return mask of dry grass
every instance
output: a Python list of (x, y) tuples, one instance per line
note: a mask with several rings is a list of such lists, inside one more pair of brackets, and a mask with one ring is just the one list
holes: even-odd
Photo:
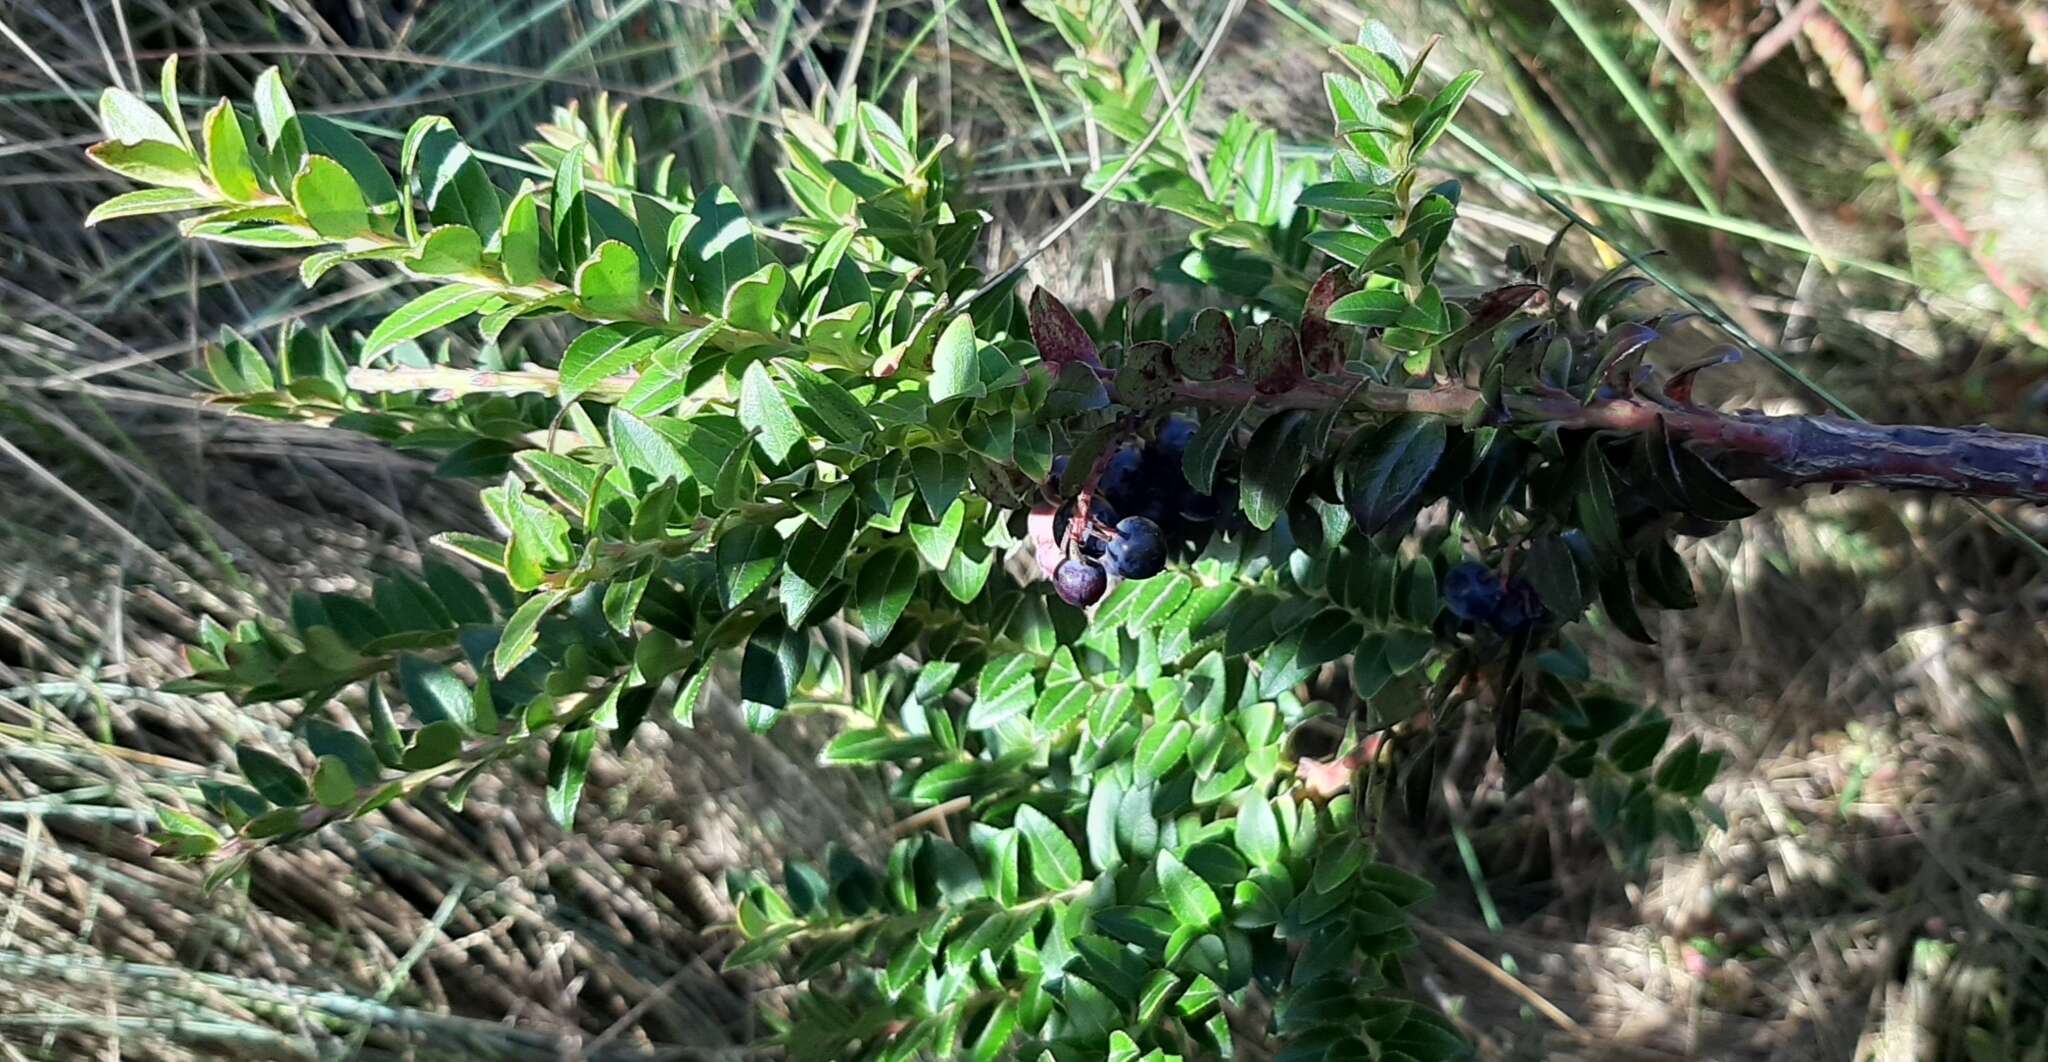
[[(1664, 617), (1657, 650), (1603, 643), (1604, 655), (1688, 731), (1734, 759), (1711, 793), (1730, 821), (1696, 852), (1666, 854), (1640, 879), (1617, 872), (1564, 787), (1542, 788), (1504, 808), (1493, 777), (1475, 785), (1471, 826), (1508, 931), (1489, 933), (1468, 893), (1439, 906), (1437, 924), (1481, 956), (1518, 963), (1530, 985), (1582, 1026), (1576, 1034), (1522, 1011), (1472, 955), (1430, 949), (1447, 989), (1468, 1004), (1467, 1018), (1501, 1047), (1498, 1057), (1616, 1057), (1885, 1059), (2018, 1058), (2041, 1042), (2048, 931), (2041, 903), (2048, 842), (2036, 825), (2048, 811), (2039, 787), (2044, 666), (2041, 593), (2017, 594), (2031, 563), (1956, 510), (1813, 499), (1699, 546), (1692, 556), (1711, 591), (1700, 613)], [(1447, 882), (1460, 874), (1447, 839), (1409, 836), (1400, 847)], [(1971, 1022), (1994, 1051), (1964, 1056)]]
[[(484, 782), (463, 810), (400, 808), (260, 861), (248, 891), (201, 896), (196, 873), (147, 858), (144, 809), (220, 772), (234, 739), (288, 742), (289, 712), (154, 694), (202, 613), (230, 621), (300, 585), (333, 588), (379, 566), (411, 563), (426, 532), (477, 522), (469, 497), (405, 459), (327, 435), (231, 422), (193, 406), (177, 375), (212, 324), (274, 319), (290, 305), (325, 320), (334, 287), (304, 299), (278, 261), (181, 246), (148, 225), (84, 236), (77, 221), (107, 186), (78, 165), (86, 116), (9, 42), (0, 69), (0, 314), (0, 465), (14, 476), (0, 537), (0, 1055), (31, 1058), (744, 1057), (766, 984), (719, 975), (726, 873), (839, 842), (861, 846), (888, 812), (865, 779), (810, 768), (816, 734), (751, 735), (727, 717), (689, 731), (647, 727), (627, 760), (602, 759), (579, 830), (566, 836), (542, 815), (533, 776)], [(1416, 975), (1419, 990), (1453, 1006), (1492, 1058), (2041, 1059), (2048, 984), (2048, 811), (2036, 780), (2048, 727), (2043, 583), (2031, 559), (1960, 506), (1844, 496), (1775, 499), (1770, 515), (1695, 548), (1707, 606), (1660, 622), (1654, 651), (1599, 638), (1601, 660), (1733, 762), (1714, 794), (1731, 821), (1696, 853), (1666, 853), (1641, 875), (1620, 871), (1568, 788), (1548, 785), (1505, 803), (1472, 734), (1457, 812), (1415, 832), (1389, 823), (1388, 854), (1444, 883)], [(1847, 251), (1962, 272), (1927, 297), (1861, 276), (1802, 282), (1798, 260), (1719, 234), (1574, 197), (1574, 204), (1678, 252), (1681, 266), (1874, 416), (2040, 427), (2024, 398), (2039, 372), (2001, 347), (1964, 263), (1920, 227), (1902, 244), (1883, 235), (1899, 200), (1848, 117), (1821, 104), (1795, 115), (1752, 114), (1789, 156), (1781, 160)], [(728, 68), (654, 56), (600, 4), (508, 5), (465, 26), (454, 3), (368, 30), (359, 64), (308, 58), (295, 90), (399, 127), (423, 99), (508, 153), (539, 109), (594, 84), (649, 85), (691, 138), (693, 113), (759, 113), (742, 43)], [(1419, 9), (1400, 24), (1454, 33), (1443, 59), (1494, 66), (1472, 125), (1528, 169), (1585, 181), (1610, 162), (1612, 187), (1670, 194), (1670, 173), (1640, 174), (1582, 70), (1555, 39), (1474, 34), (1494, 8), (1475, 2)], [(1989, 50), (1976, 13), (2033, 8), (1959, 3), (1907, 63), (1881, 71), (1957, 136), (1955, 199), (1972, 224), (2039, 223), (2042, 192), (1971, 159), (2022, 168), (2041, 135), (2039, 75), (2023, 54)], [(219, 45), (336, 43), (296, 0), (273, 23), (224, 5), (129, 4), (81, 23), (53, 5), (0, 12), (65, 86), (95, 86), (128, 67), (121, 37)], [(953, 106), (992, 161), (1019, 164), (1000, 180), (998, 258), (1013, 254), (1082, 198), (1050, 165), (1028, 102), (1001, 88), (1002, 66), (953, 41)], [(1209, 106), (1243, 105), (1306, 141), (1322, 127), (1299, 32), (1255, 6), (1219, 67)], [(1166, 245), (1151, 222), (1110, 208), (1033, 267), (1082, 301), (1135, 286)], [(1556, 219), (1497, 182), (1474, 180), (1467, 262), (1476, 270), (1504, 233), (1539, 241)], [(1754, 365), (1724, 376), (1720, 392), (1741, 405), (1785, 402), (1786, 384)], [(1705, 110), (1653, 50), (1627, 53), (1696, 129)], [(244, 79), (271, 56), (224, 47), (203, 67), (207, 94)], [(1726, 183), (1737, 209), (1778, 225), (1767, 188), (1739, 164)], [(1470, 835), (1502, 924), (1489, 928), (1448, 826)], [(1757, 16), (1758, 3), (1700, 4), (1709, 45)], [(1953, 89), (1949, 54), (1999, 63), (2008, 76)], [(861, 5), (846, 6), (809, 41), (841, 44)], [(884, 3), (882, 33), (914, 32), (920, 11)], [(731, 138), (685, 139), (712, 173)], [(1305, 4), (1342, 34), (1349, 4)], [(1503, 61), (1527, 72), (1528, 97), (1506, 92)], [(1773, 66), (1772, 89), (1826, 84)], [(537, 21), (488, 48), (485, 35), (531, 14)], [(429, 84), (429, 57), (466, 56)], [(701, 95), (676, 70), (713, 69)], [(530, 86), (534, 96), (499, 115), (498, 101)]]
[[(197, 870), (152, 859), (142, 838), (153, 803), (180, 800), (200, 778), (223, 776), (230, 744), (244, 738), (286, 746), (288, 711), (149, 692), (180, 671), (174, 648), (191, 625), (189, 610), (86, 550), (10, 559), (0, 685), (0, 972), (14, 988), (0, 995), (0, 1044), (52, 1059), (115, 1051), (126, 1057), (328, 1057), (357, 1042), (373, 1057), (410, 1051), (414, 1057), (644, 1057), (658, 1045), (665, 1057), (736, 1057), (749, 1038), (751, 981), (720, 976), (726, 870), (774, 863), (776, 852), (857, 840), (874, 799), (856, 778), (810, 770), (813, 736), (796, 730), (762, 740), (725, 717), (695, 731), (648, 730), (627, 759), (603, 757), (592, 773), (593, 812), (575, 835), (554, 828), (534, 799), (538, 776), (486, 779), (460, 813), (436, 806), (400, 807), (257, 862), (248, 891), (201, 895)], [(338, 514), (347, 496), (324, 495), (322, 511), (271, 512), (281, 585), (359, 568), (367, 555), (402, 564), (412, 559), (388, 537)], [(424, 529), (433, 511), (416, 507), (406, 515)]]

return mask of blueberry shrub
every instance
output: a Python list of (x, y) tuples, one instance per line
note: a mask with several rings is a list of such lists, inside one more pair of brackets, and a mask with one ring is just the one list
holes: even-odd
[(1631, 309), (1642, 278), (1623, 270), (1582, 283), (1545, 250), (1508, 249), (1498, 270), (1449, 276), (1461, 189), (1428, 167), (1476, 76), (1434, 83), (1383, 27), (1333, 50), (1328, 153), (1283, 155), (1277, 134), (1240, 114), (1196, 141), (1166, 131), (1198, 120), (1192, 85), (1163, 85), (1109, 0), (1037, 0), (1028, 6), (1073, 47), (1058, 67), (1107, 149), (1086, 190), (1186, 234), (1148, 290), (1083, 310), (990, 259), (971, 165), (905, 88), (894, 100), (839, 100), (782, 116), (777, 166), (788, 209), (770, 223), (622, 134), (619, 110), (562, 108), (531, 144), (516, 187), (443, 117), (422, 116), (388, 153), (329, 118), (296, 110), (276, 69), (254, 82), (252, 101), (184, 115), (167, 65), (163, 108), (110, 89), (94, 160), (140, 185), (96, 209), (93, 224), (177, 212), (182, 236), (293, 254), (308, 288), (343, 266), (408, 278), (412, 298), (366, 325), (221, 336), (203, 366), (212, 400), (240, 414), (364, 433), (479, 484), (496, 535), (443, 534), (420, 570), (384, 576), (368, 595), (299, 593), (288, 615), (202, 630), (183, 689), (308, 705), (296, 748), (239, 747), (240, 781), (207, 783), (161, 810), (160, 853), (209, 863), (229, 883), (262, 851), (401, 800), (460, 802), (482, 772), (544, 762), (547, 807), (569, 824), (599, 746), (625, 757), (645, 726), (692, 726), (715, 689), (728, 691), (747, 727), (821, 711), (839, 720), (823, 761), (883, 776), (911, 825), (884, 848), (844, 847), (731, 876), (737, 923), (727, 969), (769, 965), (798, 990), (769, 1016), (790, 1059), (1169, 1059), (1230, 1055), (1421, 1062), (1466, 1054), (1453, 1023), (1407, 989), (1402, 964), (1431, 885), (1378, 859), (1375, 824), (1424, 806), (1453, 733), (1475, 715), (1489, 726), (1511, 792), (1553, 775), (1580, 789), (1618, 852), (1693, 841), (1718, 814), (1703, 797), (1721, 758), (1598, 680), (1574, 632), (1586, 617), (1647, 641), (1643, 609), (1690, 607), (1696, 591), (1674, 545), (1755, 513), (1738, 480), (1861, 485), (2040, 501), (2048, 492), (2048, 441), (1989, 432), (1718, 411), (1693, 399), (1700, 364), (1661, 369), (1648, 353), (1681, 319)]

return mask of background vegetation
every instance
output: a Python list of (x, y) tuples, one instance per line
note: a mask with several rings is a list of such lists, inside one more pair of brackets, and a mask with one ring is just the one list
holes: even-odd
[[(229, 418), (195, 403), (185, 377), (216, 321), (253, 333), (289, 317), (362, 326), (404, 295), (377, 300), (367, 272), (308, 300), (290, 263), (179, 240), (163, 226), (85, 231), (83, 213), (116, 185), (84, 161), (98, 88), (141, 80), (175, 50), (195, 108), (282, 63), (299, 102), (391, 143), (422, 110), (446, 113), (501, 165), (534, 169), (517, 148), (559, 106), (625, 102), (636, 134), (772, 217), (769, 132), (780, 106), (822, 84), (922, 81), (988, 181), (1006, 255), (1020, 251), (1076, 208), (1095, 144), (1053, 62), (1064, 50), (1037, 19), (1004, 3), (539, 1), (88, 3), (0, 11), (0, 456), (14, 486), (0, 515), (0, 1007), (0, 1049), (25, 1057), (403, 1056), (406, 1052), (639, 1058), (743, 1055), (756, 1003), (782, 998), (760, 975), (724, 976), (725, 871), (838, 842), (879, 847), (892, 831), (880, 796), (811, 767), (821, 735), (712, 724), (646, 735), (630, 762), (600, 759), (574, 836), (549, 825), (531, 777), (486, 780), (462, 810), (403, 808), (259, 861), (250, 892), (201, 896), (196, 872), (151, 859), (141, 838), (153, 796), (223, 772), (235, 740), (282, 737), (278, 717), (154, 692), (205, 614), (225, 622), (301, 588), (347, 589), (336, 575), (413, 563), (428, 533), (479, 524), (475, 500), (421, 463), (334, 434)], [(1432, 821), (1384, 839), (1388, 858), (1440, 882), (1418, 982), (1465, 1023), (1488, 1057), (2043, 1058), (2048, 917), (2042, 906), (2043, 583), (2035, 557), (1965, 506), (1908, 499), (1786, 495), (1764, 516), (1694, 548), (1707, 607), (1667, 620), (1655, 650), (1603, 642), (1606, 664), (1732, 763), (1715, 789), (1731, 827), (1641, 870), (1619, 868), (1561, 788), (1504, 799), (1485, 733), (1469, 735)], [(1467, 179), (1465, 261), (1489, 262), (1509, 240), (1543, 243), (1569, 207), (1632, 249), (1666, 248), (1673, 278), (1714, 299), (1807, 379), (1874, 418), (2043, 430), (2039, 288), (2048, 284), (2048, 14), (2036, 3), (1462, 0), (1372, 9), (1416, 44), (1443, 33), (1432, 68), (1488, 71), (1442, 159)], [(1222, 17), (1234, 17), (1210, 74), (1199, 137), (1246, 108), (1310, 151), (1327, 135), (1317, 73), (1329, 66), (1317, 28), (1345, 37), (1362, 13), (1348, 3), (1133, 3), (1167, 25), (1156, 58), (1176, 85)], [(1079, 306), (1129, 289), (1174, 256), (1179, 236), (1105, 204), (1032, 267)], [(1726, 404), (1807, 409), (1810, 393), (1771, 365), (1746, 365), (1717, 382)], [(1586, 276), (1618, 259), (1582, 234), (1566, 250)], [(1535, 176), (1549, 204), (1501, 175), (1502, 166)], [(2036, 539), (2048, 520), (2009, 512)]]

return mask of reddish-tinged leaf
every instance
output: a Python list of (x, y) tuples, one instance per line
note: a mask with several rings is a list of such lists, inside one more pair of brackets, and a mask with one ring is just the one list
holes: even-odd
[(1100, 369), (1102, 363), (1097, 355), (1095, 343), (1064, 304), (1043, 287), (1033, 293), (1029, 308), (1029, 330), (1042, 359), (1056, 367), (1077, 361)]
[(1119, 401), (1136, 409), (1144, 409), (1166, 400), (1171, 396), (1169, 379), (1171, 348), (1162, 341), (1147, 341), (1132, 346), (1124, 352), (1122, 365), (1115, 379), (1116, 396)]
[(1306, 368), (1311, 374), (1341, 371), (1346, 359), (1346, 345), (1339, 329), (1327, 320), (1327, 310), (1336, 300), (1354, 289), (1344, 268), (1328, 269), (1315, 283), (1307, 296), (1299, 329), (1300, 344)]
[(1609, 331), (1607, 342), (1608, 349), (1603, 357), (1600, 370), (1595, 377), (1595, 381), (1613, 387), (1622, 387), (1630, 378), (1648, 345), (1663, 337), (1657, 331), (1630, 321)]
[(1679, 404), (1688, 405), (1693, 404), (1693, 388), (1698, 374), (1708, 368), (1737, 363), (1742, 360), (1742, 351), (1732, 346), (1721, 346), (1710, 352), (1709, 356), (1688, 365), (1679, 370), (1663, 388), (1666, 399)]
[(1475, 333), (1488, 329), (1511, 316), (1529, 300), (1544, 289), (1538, 284), (1515, 284), (1501, 287), (1488, 292), (1475, 301), (1469, 308), (1471, 319), (1467, 327)]
[(1292, 390), (1303, 380), (1302, 346), (1294, 328), (1282, 320), (1274, 319), (1244, 333), (1246, 350), (1240, 352), (1245, 371), (1261, 394), (1281, 394)]
[(1236, 334), (1228, 316), (1219, 310), (1210, 307), (1199, 312), (1187, 332), (1178, 340), (1172, 355), (1173, 367), (1183, 377), (1192, 381), (1203, 381), (1231, 375), (1235, 362)]

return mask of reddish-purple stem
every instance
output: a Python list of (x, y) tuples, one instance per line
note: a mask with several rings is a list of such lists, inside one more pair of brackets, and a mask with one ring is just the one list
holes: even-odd
[[(1508, 423), (1546, 422), (1568, 428), (1639, 434), (1654, 430), (1660, 418), (1672, 441), (1686, 444), (1731, 478), (1772, 480), (1780, 483), (1876, 486), (1986, 498), (2014, 498), (2048, 504), (2048, 437), (1998, 431), (1985, 427), (1958, 428), (1876, 425), (1827, 416), (1727, 413), (1695, 405), (1659, 402), (1641, 397), (1604, 399), (1585, 404), (1567, 396), (1511, 395), (1505, 399)], [(1261, 395), (1244, 379), (1180, 383), (1176, 389), (1183, 399), (1204, 404), (1237, 405), (1250, 400), (1268, 408), (1324, 408), (1344, 403), (1363, 412), (1415, 413), (1464, 419), (1485, 403), (1480, 391), (1457, 384), (1421, 389), (1369, 384), (1359, 388), (1356, 379), (1321, 377), (1278, 395)]]

